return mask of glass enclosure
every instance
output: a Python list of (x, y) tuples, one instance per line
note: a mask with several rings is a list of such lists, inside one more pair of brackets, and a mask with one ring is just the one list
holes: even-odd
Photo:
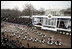
[(62, 18), (58, 18), (57, 24), (58, 22), (57, 27), (60, 28), (67, 29), (71, 29), (71, 19)]
[(52, 28), (50, 27), (54, 28), (57, 27), (57, 28), (70, 29), (71, 29), (71, 19), (65, 18), (54, 18), (50, 19), (42, 17), (34, 17), (33, 20), (33, 25), (41, 25), (45, 27), (49, 27)]
[[(57, 19), (55, 18), (50, 19), (46, 18), (43, 18), (43, 25), (46, 26), (56, 27), (56, 23)], [(44, 22), (45, 22), (45, 23), (44, 24)]]
[(42, 25), (43, 22), (43, 18), (41, 17), (34, 17), (33, 20), (33, 25)]

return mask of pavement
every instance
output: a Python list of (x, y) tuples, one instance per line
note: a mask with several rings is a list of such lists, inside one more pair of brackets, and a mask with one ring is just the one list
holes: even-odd
[[(19, 28), (21, 28), (29, 33), (30, 34), (26, 37), (29, 37), (41, 39), (43, 39), (41, 38), (43, 37), (41, 36), (40, 36), (32, 32), (33, 31), (36, 30), (34, 31), (42, 32), (42, 33), (47, 35), (47, 37), (46, 38), (43, 38), (44, 40), (45, 39), (45, 43), (44, 44), (42, 43), (30, 41), (26, 40), (24, 40), (20, 39), (24, 36), (22, 34), (21, 36), (18, 40), (22, 43), (22, 46), (23, 44), (25, 48), (27, 48), (27, 44), (28, 42), (30, 46), (28, 47), (31, 48), (34, 46), (38, 48), (71, 48), (71, 36), (67, 35), (64, 35), (57, 33), (49, 31), (42, 30), (38, 29), (34, 29), (31, 31), (28, 31), (32, 29), (33, 28), (28, 27), (20, 27), (22, 26), (18, 27)], [(10, 24), (4, 24), (4, 27), (1, 27), (1, 31), (7, 30), (11, 30), (17, 34), (19, 32), (20, 34), (20, 29), (16, 29), (18, 28), (17, 27)], [(56, 39), (61, 39), (62, 45), (60, 46), (56, 46), (55, 44), (51, 45), (48, 45), (47, 42), (48, 37), (50, 37), (50, 36), (54, 36), (54, 41), (58, 40)], [(4, 33), (7, 38), (7, 34), (10, 40), (17, 40), (16, 37), (16, 36), (10, 38), (9, 36), (11, 35), (11, 32), (8, 32)], [(17, 30), (17, 33), (16, 31)]]

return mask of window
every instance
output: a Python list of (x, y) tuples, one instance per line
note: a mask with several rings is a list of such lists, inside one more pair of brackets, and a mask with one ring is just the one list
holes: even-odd
[(47, 25), (47, 17), (46, 20), (45, 24)]
[(32, 20), (34, 20), (33, 23), (34, 24), (39, 25), (37, 24), (41, 24), (41, 26), (43, 22), (43, 18), (39, 17), (36, 17)]
[(48, 21), (48, 25), (56, 26), (56, 18), (51, 18), (53, 19), (48, 19), (47, 23)]
[(68, 21), (71, 19), (62, 18), (61, 17), (59, 22), (61, 23), (57, 25), (59, 25), (59, 28), (68, 29), (72, 28), (71, 27), (71, 21)]

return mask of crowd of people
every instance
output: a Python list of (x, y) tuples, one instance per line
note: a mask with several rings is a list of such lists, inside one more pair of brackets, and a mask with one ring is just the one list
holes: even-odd
[(28, 18), (13, 18), (15, 17), (5, 18), (4, 17), (0, 19), (4, 20), (2, 21), (13, 23), (25, 25), (30, 26), (32, 26), (32, 19)]
[[(19, 31), (20, 30), (20, 32), (18, 33), (12, 32), (14, 31), (9, 31), (11, 32), (10, 35), (10, 36), (7, 35), (7, 37), (7, 38), (6, 38), (4, 33), (8, 31), (6, 30), (0, 33), (2, 33), (2, 43), (1, 41), (3, 47), (3, 44), (8, 43), (6, 45), (5, 47), (9, 47), (7, 46), (11, 47), (13, 46), (13, 48), (28, 48), (31, 46), (29, 45), (31, 44), (27, 43), (27, 47), (23, 47), (25, 46), (21, 44), (23, 43), (19, 42), (19, 40), (8, 40), (13, 37), (18, 37), (15, 39), (21, 38), (23, 40), (28, 40), (29, 41), (30, 40), (34, 42), (46, 43), (46, 40), (44, 38), (48, 37), (46, 38), (48, 39), (47, 44), (50, 44), (61, 45), (61, 41), (59, 40), (58, 40), (54, 42), (54, 36), (46, 37), (48, 36), (47, 35), (42, 33), (42, 32), (35, 31), (34, 29), (28, 28), (27, 29), (23, 30), (25, 29), (17, 29)], [(34, 34), (38, 36), (41, 36), (43, 38), (41, 39), (39, 39), (35, 37), (29, 37), (29, 35), (28, 31), (33, 33)], [(31, 47), (34, 48), (38, 48), (35, 46)], [(7, 45), (9, 42), (11, 44)], [(23, 35), (23, 38), (20, 37)], [(18, 25), (13, 25), (16, 26)], [(7, 24), (6, 22), (5, 24)], [(8, 37), (9, 37), (10, 37), (9, 39)], [(9, 24), (9, 23), (8, 22), (8, 24)], [(11, 25), (11, 24), (10, 23), (10, 25)], [(10, 45), (11, 45), (12, 46), (10, 46)], [(15, 46), (16, 47), (14, 47), (14, 46)]]

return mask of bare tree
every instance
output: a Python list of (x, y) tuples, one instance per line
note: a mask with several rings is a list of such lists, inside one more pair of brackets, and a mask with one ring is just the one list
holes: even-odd
[(31, 4), (26, 4), (23, 6), (24, 10), (23, 9), (22, 14), (26, 15), (31, 17), (33, 13), (34, 9), (33, 5)]
[(10, 18), (11, 17), (19, 17), (21, 14), (21, 12), (16, 8), (12, 9), (13, 10), (9, 9), (1, 9), (1, 16), (4, 17)]

